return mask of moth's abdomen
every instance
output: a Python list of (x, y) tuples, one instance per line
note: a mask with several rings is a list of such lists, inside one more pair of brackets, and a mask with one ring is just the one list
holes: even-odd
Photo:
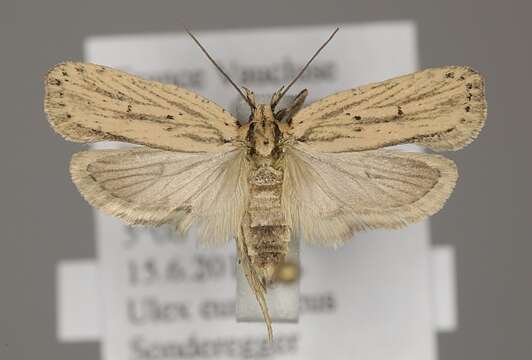
[(265, 282), (271, 280), (275, 267), (283, 261), (288, 249), (288, 244), (290, 237), (290, 233), (286, 217), (281, 205), (281, 198), (283, 178), (283, 172), (268, 166), (262, 166), (251, 173), (249, 180), (250, 184), (250, 194), (248, 208), (244, 222), (244, 232), (248, 253), (252, 265), (263, 275)]

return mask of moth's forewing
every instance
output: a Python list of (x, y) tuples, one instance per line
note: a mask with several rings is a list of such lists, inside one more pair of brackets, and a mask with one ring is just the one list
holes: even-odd
[(183, 88), (142, 79), (124, 72), (99, 65), (79, 63), (63, 63), (52, 68), (47, 75), (45, 83), (45, 111), (54, 130), (70, 141), (88, 143), (105, 140), (126, 142), (174, 151), (191, 152), (222, 152), (234, 147), (232, 143), (238, 137), (238, 126), (235, 118), (215, 103)]
[(425, 70), (378, 83), (340, 92), (322, 99), (305, 108), (293, 118), (290, 134), (314, 151), (327, 152), (359, 151), (379, 148), (392, 145), (411, 143), (422, 145), (435, 150), (457, 150), (468, 144), (477, 136), (484, 124), (486, 113), (486, 103), (483, 77), (471, 68), (452, 66)]

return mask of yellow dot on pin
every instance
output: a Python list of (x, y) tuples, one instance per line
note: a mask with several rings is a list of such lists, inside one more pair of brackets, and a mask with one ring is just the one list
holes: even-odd
[(298, 280), (301, 272), (298, 264), (294, 262), (287, 261), (278, 265), (275, 272), (274, 277), (274, 281), (276, 282), (288, 284), (292, 283)]

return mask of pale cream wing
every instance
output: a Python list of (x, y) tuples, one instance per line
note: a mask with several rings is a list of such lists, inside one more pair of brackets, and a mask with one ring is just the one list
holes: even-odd
[(186, 152), (219, 152), (232, 147), (231, 142), (238, 137), (238, 124), (235, 118), (219, 106), (200, 96), (181, 87), (145, 80), (118, 70), (99, 65), (80, 63), (63, 63), (52, 68), (47, 75), (45, 83), (45, 111), (53, 128), (67, 140), (86, 143), (107, 140), (128, 142), (163, 149)]
[(169, 222), (177, 223), (179, 229), (185, 232), (192, 223), (199, 225), (201, 241), (207, 243), (223, 242), (237, 234), (246, 202), (247, 190), (246, 173), (247, 165), (242, 151), (236, 150), (224, 153), (183, 153), (141, 147), (125, 150), (90, 150), (77, 153), (73, 156), (70, 169), (73, 180), (81, 193), (91, 205), (105, 212), (118, 217), (130, 224), (158, 225)]
[(421, 153), (412, 153), (389, 150), (375, 150), (345, 153), (320, 153), (311, 151), (310, 147), (300, 146), (286, 148), (286, 172), (283, 193), (283, 203), (296, 233), (308, 242), (329, 245), (335, 245), (351, 238), (355, 232), (368, 229), (383, 228), (397, 228), (420, 220), (438, 211), (452, 192), (457, 178), (457, 172), (454, 163), (450, 160), (438, 155)]
[(419, 144), (435, 150), (457, 150), (468, 144), (477, 136), (484, 124), (486, 113), (486, 101), (484, 91), (484, 82), (480, 74), (468, 67), (446, 67), (430, 69), (378, 83), (340, 92), (322, 99), (301, 110), (292, 120), (290, 133), (297, 140), (306, 144), (314, 151), (333, 152), (360, 151), (407, 143)]

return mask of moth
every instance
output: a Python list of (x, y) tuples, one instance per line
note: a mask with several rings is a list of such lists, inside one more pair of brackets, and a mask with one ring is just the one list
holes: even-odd
[(80, 143), (115, 141), (139, 145), (133, 148), (114, 150), (85, 150), (73, 155), (70, 165), (71, 178), (89, 204), (130, 224), (155, 225), (173, 223), (179, 232), (185, 232), (193, 223), (199, 230), (199, 241), (206, 244), (222, 244), (235, 238), (239, 262), (261, 308), (271, 340), (272, 330), (265, 295), (285, 257), (291, 238), (300, 237), (313, 244), (336, 246), (352, 238), (353, 234), (368, 229), (394, 229), (423, 219), (437, 212), (447, 200), (457, 181), (457, 168), (451, 160), (437, 154), (405, 152), (386, 148), (397, 144), (418, 144), (437, 151), (459, 150), (478, 136), (486, 117), (486, 103), (483, 77), (470, 67), (450, 66), (429, 69), (333, 94), (304, 107), (307, 89), (300, 91), (286, 107), (278, 106), (281, 99), (335, 34), (337, 28), (289, 85), (275, 92), (268, 103), (258, 103), (252, 90), (237, 86), (189, 31), (192, 38), (205, 54), (230, 82), (250, 107), (249, 123), (241, 124), (226, 110), (209, 100), (182, 87), (150, 81), (105, 66), (71, 62), (56, 65), (46, 75), (44, 108), (53, 129), (67, 140)]

